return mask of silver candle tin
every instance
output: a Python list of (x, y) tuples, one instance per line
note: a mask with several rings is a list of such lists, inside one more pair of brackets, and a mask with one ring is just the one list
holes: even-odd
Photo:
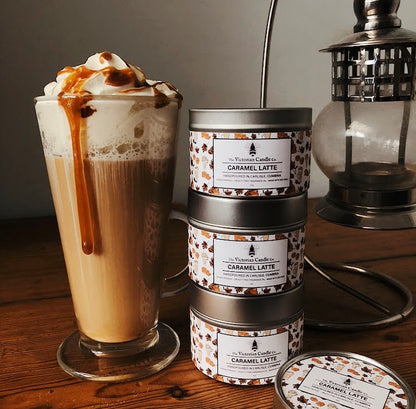
[(265, 109), (191, 109), (189, 116), (190, 142), (190, 187), (197, 191), (218, 196), (234, 197), (281, 197), (294, 195), (307, 191), (309, 186), (310, 164), (310, 143), (312, 120), (312, 108), (267, 108)]
[(347, 408), (363, 408), (374, 409), (395, 408), (416, 409), (415, 396), (409, 385), (392, 370), (384, 365), (370, 358), (353, 353), (336, 351), (313, 351), (295, 357), (282, 365), (276, 375), (274, 405), (274, 409), (290, 409), (294, 408), (303, 409), (314, 407), (322, 409)]
[(232, 295), (238, 294), (247, 296), (278, 293), (295, 287), (301, 283), (303, 278), (305, 238), (305, 226), (301, 225), (293, 230), (288, 231), (284, 229), (242, 231), (213, 228), (190, 219), (188, 230), (189, 263), (189, 275), (194, 282), (209, 290)]
[(301, 352), (303, 341), (303, 284), (284, 293), (266, 296), (249, 297), (235, 296), (230, 296), (209, 291), (191, 282), (190, 289), (191, 347), (192, 359), (196, 367), (206, 375), (216, 380), (230, 384), (250, 386), (257, 385), (272, 384), (278, 368), (289, 359)]
[(212, 291), (232, 295), (254, 296), (282, 292), (299, 285), (303, 278), (305, 235), (305, 226), (307, 214), (307, 200), (306, 193), (294, 197), (278, 198), (242, 198), (232, 199), (198, 193), (190, 189), (188, 199), (189, 225), (188, 229), (189, 267), (190, 278), (199, 285)]

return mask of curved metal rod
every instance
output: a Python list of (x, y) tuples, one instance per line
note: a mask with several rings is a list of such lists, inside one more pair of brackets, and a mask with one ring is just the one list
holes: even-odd
[(261, 79), (260, 107), (261, 108), (265, 108), (267, 99), (267, 85), (268, 69), (268, 65), (270, 46), (271, 36), (276, 7), (278, 0), (271, 0), (265, 34), (263, 50), (262, 68)]
[[(315, 263), (305, 254), (304, 258), (307, 263), (322, 277), (332, 284), (344, 291), (368, 304), (381, 311), (386, 314), (391, 314), (392, 312), (388, 307), (384, 305), (379, 303), (371, 298), (360, 292), (350, 287), (338, 280), (334, 278), (321, 268), (321, 266)], [(354, 266), (349, 266), (337, 264), (337, 267), (342, 267), (342, 269), (348, 269)], [(334, 269), (340, 269), (336, 268)]]
[[(356, 330), (390, 325), (403, 320), (408, 317), (414, 308), (413, 296), (410, 290), (397, 280), (387, 275), (361, 267), (338, 263), (321, 263), (318, 265), (310, 260), (306, 255), (305, 260), (311, 265), (312, 269), (329, 282), (346, 292), (385, 313), (387, 317), (371, 321), (361, 322), (327, 322), (319, 320), (305, 319), (305, 325), (309, 327), (344, 330)], [(329, 268), (339, 271), (345, 271), (365, 275), (387, 284), (401, 294), (406, 303), (401, 311), (393, 312), (388, 308), (363, 294), (335, 279), (320, 267)]]

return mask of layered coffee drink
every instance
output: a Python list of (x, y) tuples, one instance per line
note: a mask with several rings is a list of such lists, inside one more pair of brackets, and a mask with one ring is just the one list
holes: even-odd
[(175, 88), (168, 83), (148, 80), (139, 68), (126, 62), (114, 54), (106, 52), (91, 56), (84, 65), (66, 68), (58, 73), (57, 81), (45, 86), (45, 96), (36, 99), (36, 108), (50, 182), (61, 238), (76, 317), (81, 333), (92, 340), (105, 343), (122, 343), (143, 337), (157, 324), (165, 242), (165, 230), (169, 214), (172, 194), (175, 162), (177, 120), (181, 97)]

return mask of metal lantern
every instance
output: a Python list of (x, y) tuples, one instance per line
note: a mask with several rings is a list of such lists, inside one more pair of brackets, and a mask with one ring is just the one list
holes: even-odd
[(375, 229), (399, 229), (416, 227), (416, 107), (414, 103), (416, 62), (416, 33), (402, 28), (396, 13), (401, 0), (354, 0), (354, 11), (358, 20), (354, 28), (354, 33), (342, 41), (323, 50), (332, 53), (332, 101), (320, 112), (313, 129), (313, 153), (318, 165), (329, 180), (329, 192), (318, 204), (316, 210), (319, 216), (329, 221), (352, 227)]

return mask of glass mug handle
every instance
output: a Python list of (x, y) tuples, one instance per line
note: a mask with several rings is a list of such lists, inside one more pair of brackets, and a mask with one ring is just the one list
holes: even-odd
[[(183, 269), (174, 275), (163, 279), (161, 293), (161, 297), (165, 298), (177, 295), (187, 289), (189, 282), (189, 273), (188, 264)], [(171, 210), (169, 217), (169, 219), (172, 219), (181, 221), (188, 225), (188, 220), (187, 216), (184, 212), (176, 210)]]

